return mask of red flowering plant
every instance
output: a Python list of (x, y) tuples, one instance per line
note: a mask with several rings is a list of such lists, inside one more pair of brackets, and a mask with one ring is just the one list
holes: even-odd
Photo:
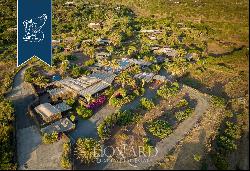
[(107, 99), (105, 95), (102, 95), (100, 96), (95, 100), (90, 103), (86, 106), (88, 109), (95, 110), (96, 109), (105, 103)]

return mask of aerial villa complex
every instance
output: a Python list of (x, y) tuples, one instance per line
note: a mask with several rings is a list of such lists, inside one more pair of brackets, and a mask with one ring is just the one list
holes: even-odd
[[(30, 110), (32, 117), (40, 128), (42, 133), (48, 133), (54, 132), (61, 133), (70, 131), (74, 129), (75, 125), (69, 118), (69, 112), (73, 108), (67, 104), (66, 101), (68, 99), (81, 99), (81, 100), (85, 106), (89, 106), (85, 98), (92, 97), (96, 97), (94, 98), (102, 97), (101, 94), (103, 91), (112, 85), (114, 80), (119, 73), (125, 70), (134, 65), (137, 65), (141, 67), (147, 67), (153, 64), (142, 59), (133, 59), (123, 58), (117, 61), (118, 66), (114, 68), (110, 66), (106, 66), (101, 63), (100, 60), (95, 65), (96, 70), (91, 74), (87, 76), (83, 75), (77, 78), (67, 77), (63, 79), (54, 81), (46, 86), (46, 93), (48, 97), (46, 102), (39, 104), (33, 105), (34, 109)], [(157, 82), (163, 82), (170, 81), (164, 76), (153, 73), (142, 72), (134, 76), (134, 80), (135, 79), (145, 80), (146, 84), (153, 80)]]
[[(111, 53), (102, 48), (110, 44), (110, 40), (106, 38), (98, 38), (95, 43), (97, 44), (95, 55), (96, 62), (87, 68), (93, 72), (89, 75), (82, 75), (76, 78), (69, 77), (69, 76), (63, 79), (56, 79), (45, 87), (45, 93), (47, 96), (47, 100), (32, 105), (30, 112), (33, 118), (39, 127), (42, 133), (49, 133), (54, 132), (61, 133), (70, 131), (75, 128), (75, 123), (69, 118), (72, 113), (72, 107), (65, 102), (69, 99), (74, 99), (80, 101), (82, 105), (89, 109), (89, 100), (87, 99), (93, 98), (101, 100), (106, 99), (102, 94), (107, 88), (114, 86), (113, 83), (117, 76), (122, 72), (136, 65), (145, 71), (133, 75), (134, 80), (142, 80), (146, 83), (155, 82), (154, 86), (159, 85), (165, 82), (171, 82), (174, 81), (158, 73), (146, 71), (152, 65), (161, 63), (165, 61), (170, 60), (177, 56), (178, 52), (173, 48), (166, 46), (157, 46), (159, 45), (151, 46), (151, 50), (156, 56), (156, 61), (150, 61), (143, 59), (139, 59), (124, 57), (116, 60), (116, 65), (107, 65), (112, 55)], [(151, 37), (150, 39), (163, 32), (160, 30), (142, 30), (138, 32)], [(94, 30), (100, 29), (103, 23), (99, 23), (89, 23), (88, 26)], [(62, 42), (60, 38), (59, 40), (53, 40), (54, 49), (59, 48), (58, 44)], [(75, 38), (69, 37), (64, 39), (63, 43), (70, 44), (73, 40)], [(83, 43), (91, 43), (92, 40), (83, 40)], [(188, 54), (186, 58), (192, 59), (192, 54)], [(64, 47), (64, 50), (69, 48), (71, 47)]]
[[(49, 5), (35, 5), (37, 16), (30, 17), (31, 11), (25, 15), (24, 9), (26, 0), (2, 0), (0, 4), (1, 11), (0, 34), (0, 141), (1, 145), (0, 170), (134, 170), (249, 170), (249, 92), (248, 88), (249, 42), (248, 11), (249, 1), (227, 0), (156, 0), (135, 0), (118, 2), (113, 0), (55, 0), (51, 1), (35, 0), (36, 4), (40, 2)], [(26, 18), (40, 26), (36, 34), (32, 31), (27, 31), (27, 27), (22, 25), (22, 18)], [(32, 34), (29, 41), (23, 42), (22, 31)], [(44, 35), (38, 44), (33, 41)], [(39, 16), (47, 14), (46, 21)], [(29, 49), (43, 45), (47, 47)], [(38, 54), (29, 56), (23, 54)]]

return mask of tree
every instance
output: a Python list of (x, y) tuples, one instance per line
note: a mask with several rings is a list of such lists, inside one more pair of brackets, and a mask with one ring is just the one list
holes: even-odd
[(184, 111), (179, 111), (175, 113), (175, 116), (178, 121), (182, 121), (188, 118), (191, 114), (193, 110), (190, 108), (188, 108)]
[(110, 39), (114, 46), (120, 46), (121, 45), (122, 37), (121, 33), (117, 32), (119, 31), (115, 31), (111, 33), (110, 38)]
[(101, 65), (104, 66), (109, 66), (110, 64), (108, 60), (106, 59), (104, 59), (100, 61)]
[(123, 89), (127, 83), (132, 79), (130, 75), (126, 72), (122, 72), (116, 79), (116, 82), (122, 85)]
[(132, 87), (133, 88), (137, 87), (136, 86), (136, 82), (134, 78), (133, 80), (133, 77), (126, 71), (122, 72), (116, 79), (116, 81), (117, 83), (122, 85), (122, 88), (125, 88), (126, 85), (128, 85)]
[(90, 59), (84, 62), (84, 66), (90, 66), (94, 64), (95, 62), (95, 60), (94, 59)]
[(160, 65), (154, 64), (155, 65), (151, 65), (151, 67), (152, 71), (156, 73), (160, 71), (161, 67)]
[(112, 46), (107, 46), (106, 48), (109, 53), (112, 53), (114, 51), (114, 47)]
[(178, 49), (177, 52), (178, 53), (178, 57), (182, 58), (188, 53), (183, 49)]
[(157, 95), (164, 98), (164, 99), (168, 99), (168, 98), (173, 96), (176, 95), (179, 90), (179, 84), (176, 82), (175, 82), (171, 84), (166, 84), (160, 87), (157, 91)]
[(66, 100), (66, 104), (72, 107), (72, 105), (73, 107), (75, 103), (75, 99), (73, 98), (68, 99)]
[(100, 143), (96, 140), (92, 138), (79, 138), (76, 143), (75, 153), (77, 157), (82, 163), (87, 164), (93, 163), (95, 161), (100, 157), (101, 151), (101, 147)]
[(11, 169), (16, 170), (15, 165), (13, 162), (14, 154), (13, 139), (13, 126), (14, 114), (13, 116), (14, 109), (13, 105), (10, 101), (6, 100), (1, 96), (0, 97), (0, 109), (1, 107), (0, 114), (0, 128), (1, 132), (0, 137), (0, 170), (7, 170)]
[(63, 75), (64, 75), (68, 67), (69, 63), (69, 61), (68, 60), (64, 60), (61, 64), (60, 69), (60, 74)]

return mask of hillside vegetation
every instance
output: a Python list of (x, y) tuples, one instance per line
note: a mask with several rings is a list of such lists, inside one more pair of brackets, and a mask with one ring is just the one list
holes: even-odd
[(249, 1), (245, 0), (240, 1), (238, 0), (198, 0), (120, 0), (119, 2), (114, 0), (101, 0), (102, 2), (115, 4), (120, 3), (127, 6), (132, 8), (136, 13), (139, 16), (159, 18), (172, 18), (177, 21), (182, 22), (192, 21), (193, 22), (200, 22), (207, 25), (211, 28), (211, 36), (216, 40), (221, 40), (247, 44), (248, 40), (248, 19)]

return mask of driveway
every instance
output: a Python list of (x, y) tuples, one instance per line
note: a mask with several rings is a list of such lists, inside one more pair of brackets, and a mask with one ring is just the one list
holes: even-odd
[(76, 129), (73, 131), (69, 133), (71, 140), (75, 142), (78, 138), (83, 137), (99, 138), (98, 137), (97, 130), (97, 126), (108, 116), (115, 112), (118, 108), (115, 108), (107, 104), (104, 106), (89, 119), (88, 120), (80, 119), (79, 119), (77, 124), (76, 125)]
[(22, 170), (27, 169), (62, 169), (60, 166), (60, 157), (62, 153), (62, 144), (63, 144), (62, 140), (56, 143), (48, 145), (42, 144), (40, 132), (36, 126), (32, 122), (27, 114), (27, 109), (29, 104), (33, 101), (35, 97), (31, 85), (24, 81), (24, 76), (26, 69), (31, 66), (24, 66), (15, 76), (14, 78), (11, 93), (7, 94), (7, 98), (13, 102), (15, 110), (16, 125), (16, 133), (17, 155), (18, 169)]

